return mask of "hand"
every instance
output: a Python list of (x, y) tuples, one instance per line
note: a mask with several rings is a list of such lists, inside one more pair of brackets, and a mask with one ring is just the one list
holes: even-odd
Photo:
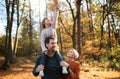
[(57, 10), (55, 11), (59, 11), (59, 9), (60, 5), (58, 3), (55, 9)]
[(48, 50), (46, 50), (42, 53), (45, 53), (47, 55), (48, 54)]
[(48, 50), (47, 49), (44, 53), (47, 55), (48, 54)]
[(68, 67), (70, 65), (65, 61), (61, 61), (60, 64), (60, 66), (63, 66)]
[(59, 48), (57, 44), (55, 47), (55, 51), (59, 51)]
[(44, 66), (43, 65), (39, 65), (36, 69), (36, 73), (37, 72), (44, 70)]

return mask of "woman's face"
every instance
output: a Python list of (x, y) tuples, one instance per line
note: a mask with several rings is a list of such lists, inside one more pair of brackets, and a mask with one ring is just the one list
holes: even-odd
[(74, 54), (72, 50), (71, 50), (67, 53), (67, 57), (70, 58), (74, 58)]
[(45, 24), (45, 28), (47, 28), (51, 26), (51, 19), (50, 21), (47, 17), (47, 20), (46, 18), (44, 22)]

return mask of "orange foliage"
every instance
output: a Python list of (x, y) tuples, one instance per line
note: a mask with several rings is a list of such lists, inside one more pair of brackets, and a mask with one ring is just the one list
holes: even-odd
[(94, 46), (96, 42), (94, 41), (86, 41), (85, 43), (85, 47), (84, 45), (82, 49), (83, 50), (83, 54), (90, 54), (94, 53), (99, 54), (103, 53), (107, 50), (103, 49), (99, 50), (99, 46), (95, 45), (97, 46)]

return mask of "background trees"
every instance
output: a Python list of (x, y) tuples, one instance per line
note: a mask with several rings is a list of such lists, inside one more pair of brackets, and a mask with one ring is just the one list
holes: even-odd
[[(2, 67), (5, 65), (8, 67), (10, 62), (14, 62), (14, 58), (19, 55), (30, 56), (38, 54), (40, 54), (41, 49), (40, 46), (40, 39), (41, 25), (41, 21), (44, 16), (49, 16), (49, 17), (53, 16), (53, 11), (56, 5), (56, 4), (60, 2), (60, 15), (59, 15), (57, 32), (58, 36), (58, 44), (60, 48), (61, 53), (64, 55), (70, 48), (74, 48), (78, 50), (78, 52), (82, 55), (80, 56), (85, 55), (85, 57), (96, 59), (99, 61), (103, 62), (104, 61), (100, 59), (108, 58), (110, 64), (108, 65), (111, 67), (119, 68), (120, 64), (118, 64), (119, 60), (116, 60), (119, 58), (119, 54), (118, 54), (120, 46), (120, 21), (119, 23), (120, 17), (120, 12), (119, 7), (120, 1), (118, 0), (66, 0), (62, 1), (56, 0), (45, 0), (45, 8), (44, 13), (40, 4), (41, 0), (38, 0), (38, 4), (34, 5), (32, 5), (32, 0), (5, 0), (5, 2), (1, 1), (0, 6), (0, 10), (5, 9), (6, 9), (6, 13), (3, 15), (7, 17), (6, 19), (2, 19), (4, 17), (1, 17), (1, 22), (2, 21), (6, 21), (5, 25), (5, 32), (4, 36), (7, 38), (2, 37), (0, 38), (3, 39), (3, 38), (6, 40), (1, 40), (0, 44), (1, 48), (0, 49), (3, 53), (5, 56), (5, 62)], [(37, 12), (35, 12), (37, 11), (31, 7), (36, 6), (39, 8)], [(42, 12), (45, 15), (41, 15)], [(114, 63), (110, 62), (113, 61)], [(12, 33), (15, 32), (14, 34)]]

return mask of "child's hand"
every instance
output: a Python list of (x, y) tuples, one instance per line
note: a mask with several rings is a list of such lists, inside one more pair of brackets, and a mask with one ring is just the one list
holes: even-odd
[(47, 55), (48, 54), (48, 50), (46, 50), (43, 52)]
[(55, 50), (58, 51), (59, 51), (59, 47), (60, 46), (56, 45)]
[(55, 11), (59, 11), (59, 9), (60, 5), (58, 3), (55, 9), (57, 10)]

